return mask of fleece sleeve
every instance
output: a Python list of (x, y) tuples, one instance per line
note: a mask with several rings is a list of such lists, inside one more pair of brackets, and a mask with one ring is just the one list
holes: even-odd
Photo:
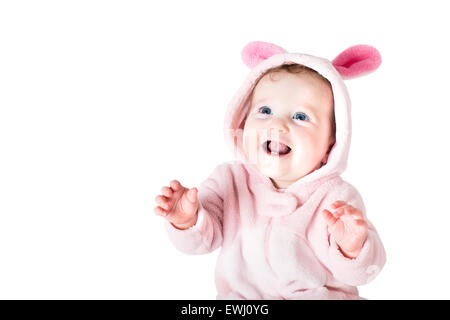
[[(384, 266), (386, 259), (385, 249), (375, 228), (367, 218), (363, 201), (358, 191), (351, 185), (343, 181), (342, 184), (333, 189), (325, 198), (315, 214), (315, 218), (308, 236), (311, 245), (316, 254), (322, 262), (330, 271), (337, 280), (348, 285), (356, 286), (365, 284), (374, 279)], [(328, 231), (327, 225), (321, 213), (323, 209), (331, 210), (331, 204), (338, 200), (342, 200), (362, 211), (364, 218), (368, 225), (368, 234), (361, 251), (357, 257), (352, 259), (344, 256), (341, 252), (333, 237)]]
[(175, 228), (169, 221), (165, 220), (165, 226), (169, 238), (176, 248), (185, 253), (190, 254), (203, 254), (208, 253), (221, 246), (223, 237), (222, 225), (223, 217), (223, 196), (221, 187), (221, 183), (223, 179), (223, 165), (219, 165), (208, 178), (198, 188), (199, 207), (197, 221), (195, 225), (188, 229), (182, 230)]

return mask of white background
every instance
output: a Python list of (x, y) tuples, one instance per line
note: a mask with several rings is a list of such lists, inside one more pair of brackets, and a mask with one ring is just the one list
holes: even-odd
[(154, 200), (162, 186), (176, 178), (189, 187), (198, 186), (219, 163), (233, 159), (222, 135), (223, 120), (228, 103), (248, 72), (240, 57), (241, 49), (250, 41), (270, 41), (292, 52), (303, 52), (332, 59), (343, 50), (355, 44), (369, 44), (378, 48), (384, 61), (376, 73), (347, 82), (353, 105), (353, 138), (348, 168), (343, 177), (357, 187), (365, 200), (368, 217), (376, 227), (384, 243), (388, 258), (385, 268), (373, 282), (359, 288), (362, 296), (371, 299), (448, 299), (450, 259), (448, 246), (449, 206), (449, 85), (450, 49), (448, 43), (448, 9), (444, 1), (395, 1), (370, 3), (361, 1), (258, 1), (0, 1), (0, 299), (215, 299), (214, 268), (218, 252), (201, 256), (188, 256), (176, 250), (166, 237), (162, 219), (153, 214)]

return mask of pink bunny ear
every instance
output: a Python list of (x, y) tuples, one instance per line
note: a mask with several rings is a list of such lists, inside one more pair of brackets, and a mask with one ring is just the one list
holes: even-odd
[(355, 45), (345, 50), (336, 57), (332, 62), (333, 65), (341, 75), (343, 79), (350, 79), (367, 74), (377, 69), (381, 63), (381, 56), (377, 49), (371, 46), (367, 45)]
[(282, 53), (286, 53), (287, 51), (280, 47), (276, 45), (269, 43), (265, 42), (255, 41), (256, 42), (251, 42), (246, 45), (243, 49), (241, 55), (244, 62), (248, 67), (253, 68), (262, 61), (276, 54)]

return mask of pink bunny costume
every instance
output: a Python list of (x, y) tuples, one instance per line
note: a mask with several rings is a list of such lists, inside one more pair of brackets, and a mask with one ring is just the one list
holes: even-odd
[[(204, 254), (220, 248), (215, 274), (218, 299), (360, 299), (357, 287), (371, 281), (383, 267), (386, 259), (384, 248), (376, 230), (367, 218), (363, 202), (357, 190), (339, 176), (346, 168), (351, 136), (350, 100), (343, 79), (351, 79), (375, 70), (382, 61), (378, 52), (374, 47), (360, 45), (348, 48), (332, 61), (304, 54), (290, 53), (275, 45), (263, 42), (250, 42), (242, 52), (242, 58), (251, 71), (229, 105), (225, 123), (225, 137), (239, 160), (220, 164), (198, 188), (199, 204), (197, 224), (186, 230), (177, 229), (167, 221), (165, 223), (169, 238), (178, 249), (189, 254)], [(331, 83), (334, 99), (336, 130), (336, 142), (325, 165), (300, 179), (284, 190), (275, 188), (269, 178), (261, 174), (256, 167), (245, 159), (242, 148), (242, 123), (249, 105), (249, 97), (257, 81), (267, 70), (285, 64), (293, 63), (304, 65), (317, 71)], [(358, 257), (350, 259), (343, 256), (328, 229), (325, 221), (320, 213), (337, 200), (342, 200), (362, 211), (368, 224), (368, 236)]]

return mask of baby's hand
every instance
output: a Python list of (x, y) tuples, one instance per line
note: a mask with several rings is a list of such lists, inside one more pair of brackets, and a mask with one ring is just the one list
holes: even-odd
[(330, 232), (344, 255), (349, 258), (354, 258), (358, 256), (367, 237), (368, 227), (361, 211), (343, 201), (336, 201), (330, 206), (336, 210), (332, 213), (328, 210), (324, 209), (322, 212), (328, 226)]
[(170, 183), (170, 187), (163, 187), (161, 190), (162, 195), (157, 196), (155, 200), (158, 205), (154, 210), (156, 214), (166, 218), (176, 227), (179, 229), (186, 229), (192, 226), (197, 222), (198, 200), (198, 190), (195, 188), (189, 189), (184, 187), (176, 180), (172, 180)]

